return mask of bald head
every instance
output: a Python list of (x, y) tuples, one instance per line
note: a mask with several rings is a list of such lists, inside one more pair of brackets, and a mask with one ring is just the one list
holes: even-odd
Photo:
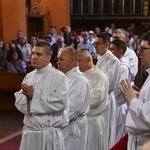
[(78, 55), (79, 67), (80, 71), (84, 72), (94, 67), (93, 60), (93, 59), (89, 51), (85, 49), (81, 49), (79, 50), (78, 51)]

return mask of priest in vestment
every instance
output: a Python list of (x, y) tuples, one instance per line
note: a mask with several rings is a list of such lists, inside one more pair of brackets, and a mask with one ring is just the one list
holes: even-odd
[(39, 42), (33, 49), (31, 61), (33, 66), (35, 70), (27, 74), (23, 80), (21, 86), (21, 90), (15, 93), (15, 99), (16, 97), (15, 105), (20, 112), (24, 114), (24, 125), (22, 133), (22, 137), (20, 146), (20, 150), (65, 150), (64, 144), (64, 140), (63, 135), (61, 129), (64, 125), (65, 127), (68, 123), (68, 116), (65, 112), (68, 106), (68, 86), (67, 79), (63, 73), (53, 67), (49, 62), (52, 54), (52, 50), (49, 44), (45, 42)]
[(76, 50), (72, 47), (66, 47), (62, 49), (62, 50), (58, 55), (58, 60), (57, 65), (58, 63), (58, 69), (62, 71), (67, 76), (68, 80), (69, 90), (68, 95), (69, 93), (69, 108), (68, 112), (69, 116), (69, 125), (63, 128), (62, 131), (64, 136), (65, 148), (67, 150), (87, 150), (87, 139), (88, 129), (87, 114), (89, 110), (90, 102), (90, 88), (88, 80), (79, 69), (78, 64), (78, 60)]
[(126, 129), (128, 133), (129, 137), (128, 138), (128, 150), (141, 150), (142, 146), (148, 141), (150, 140), (150, 32), (145, 32), (141, 37), (141, 46), (139, 52), (139, 56), (141, 60), (143, 66), (144, 66), (147, 68), (148, 76), (146, 80), (141, 89), (133, 88), (128, 80), (122, 80), (120, 89), (124, 96), (128, 104), (128, 111), (126, 121)]
[(89, 125), (88, 135), (87, 150), (106, 150), (107, 144), (107, 143), (105, 140), (107, 133), (108, 120), (105, 122), (104, 120), (108, 119), (108, 117), (104, 119), (103, 113), (105, 112), (103, 111), (108, 111), (108, 106), (109, 102), (108, 97), (109, 99), (109, 82), (107, 76), (95, 66), (94, 66), (92, 57), (89, 51), (85, 49), (82, 49), (78, 51), (79, 67), (80, 71), (81, 71), (85, 74), (89, 81), (91, 89), (91, 97), (90, 110), (88, 114), (87, 113), (88, 119), (88, 127)]
[(115, 138), (116, 134), (116, 121), (117, 118), (116, 102), (114, 93), (114, 89), (119, 85), (119, 83), (121, 76), (121, 68), (120, 63), (117, 57), (113, 55), (111, 51), (109, 51), (109, 44), (110, 38), (108, 34), (106, 33), (100, 33), (96, 35), (96, 36), (94, 44), (97, 54), (99, 55), (97, 59), (98, 59), (97, 64), (96, 63), (97, 68), (104, 72), (107, 76), (109, 80), (109, 113), (104, 113), (106, 114), (104, 115), (109, 117), (108, 137), (104, 140), (108, 141), (108, 148), (106, 149), (109, 149), (115, 144), (116, 140)]

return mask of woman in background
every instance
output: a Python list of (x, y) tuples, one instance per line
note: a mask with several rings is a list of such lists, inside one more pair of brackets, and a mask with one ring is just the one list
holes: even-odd
[(17, 51), (13, 51), (12, 54), (12, 60), (11, 61), (7, 63), (7, 66), (8, 72), (13, 72), (18, 73), (16, 72), (21, 73), (25, 73), (26, 71), (26, 67), (27, 67), (25, 62), (23, 60), (19, 59), (18, 54), (18, 52)]

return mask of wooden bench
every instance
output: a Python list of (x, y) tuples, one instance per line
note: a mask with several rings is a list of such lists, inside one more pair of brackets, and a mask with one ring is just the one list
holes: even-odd
[(14, 92), (18, 91), (19, 89), (20, 91), (20, 86), (22, 82), (22, 81), (26, 74), (24, 73), (12, 73), (4, 72), (0, 72), (0, 110), (16, 110), (15, 106), (14, 105), (15, 101)]

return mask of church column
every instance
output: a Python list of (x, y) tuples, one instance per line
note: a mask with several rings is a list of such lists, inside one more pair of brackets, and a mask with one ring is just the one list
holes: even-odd
[(2, 37), (5, 42), (9, 42), (12, 39), (16, 39), (16, 34), (18, 29), (23, 30), (23, 31), (26, 36), (26, 13), (25, 4), (26, 0), (1, 0), (0, 14), (2, 18), (1, 17), (2, 23), (1, 21), (2, 31), (1, 29), (2, 33), (0, 36), (4, 36)]

